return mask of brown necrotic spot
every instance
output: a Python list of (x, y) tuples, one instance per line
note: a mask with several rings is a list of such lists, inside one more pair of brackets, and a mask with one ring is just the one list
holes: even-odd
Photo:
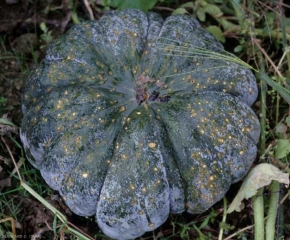
[(149, 93), (148, 95), (146, 87), (141, 86), (137, 86), (135, 89), (135, 96), (137, 101), (139, 105), (144, 102), (149, 98)]
[(149, 94), (147, 91), (147, 88), (144, 86), (147, 84), (154, 84), (158, 87), (164, 87), (164, 84), (159, 81), (149, 77), (142, 74), (138, 77), (136, 84), (137, 85), (135, 88), (135, 96), (137, 101), (139, 105), (143, 103), (144, 102), (149, 101), (168, 102), (170, 98), (168, 95), (159, 96), (160, 92), (154, 90), (153, 92)]
[(143, 103), (144, 102), (149, 101), (164, 102), (168, 102), (170, 100), (170, 96), (165, 95), (161, 96), (159, 96), (159, 92), (155, 91), (154, 91), (150, 94), (147, 93), (147, 89), (146, 88), (141, 86), (137, 86), (135, 89), (135, 96), (137, 101), (139, 105)]

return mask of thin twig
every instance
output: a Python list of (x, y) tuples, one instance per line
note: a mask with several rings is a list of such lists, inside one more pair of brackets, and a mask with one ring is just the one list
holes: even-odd
[(11, 223), (11, 228), (13, 236), (12, 238), (16, 240), (16, 233), (15, 222), (14, 218), (10, 217), (6, 217), (8, 218), (2, 219), (1, 218), (0, 223), (7, 222), (5, 221), (10, 221)]
[(90, 16), (90, 19), (93, 20), (94, 20), (94, 17), (92, 9), (89, 2), (87, 1), (89, 0), (83, 0), (85, 6)]
[(19, 178), (20, 182), (22, 182), (22, 180), (18, 167), (18, 165), (15, 160), (12, 153), (11, 152), (11, 151), (6, 142), (4, 138), (2, 136), (1, 138), (5, 145), (14, 164), (15, 168)]
[(279, 77), (283, 79), (283, 77), (281, 73), (277, 67), (271, 59), (264, 49), (264, 48), (261, 47), (257, 39), (256, 38), (252, 38), (252, 40), (255, 44), (260, 50), (272, 66), (279, 76)]
[(234, 237), (243, 232), (249, 229), (251, 229), (255, 226), (253, 225), (251, 225), (246, 227), (242, 229), (240, 229), (240, 230), (236, 232), (224, 239), (222, 240), (229, 240)]

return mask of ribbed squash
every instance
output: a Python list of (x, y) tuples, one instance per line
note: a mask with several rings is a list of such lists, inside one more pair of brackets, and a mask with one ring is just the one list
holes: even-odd
[[(41, 173), (48, 185), (59, 192), (70, 209), (78, 215), (87, 216), (96, 215), (96, 221), (104, 233), (115, 239), (132, 239), (158, 227), (168, 218), (169, 213), (180, 213), (184, 211), (192, 213), (202, 213), (223, 197), (232, 183), (239, 181), (248, 171), (256, 156), (256, 145), (260, 129), (258, 119), (250, 107), (257, 97), (256, 81), (251, 71), (236, 63), (228, 61), (221, 44), (193, 19), (183, 15), (170, 16), (165, 21), (156, 13), (144, 13), (138, 10), (111, 11), (98, 21), (83, 22), (73, 27), (64, 35), (55, 40), (48, 48), (46, 58), (26, 83), (23, 92), (22, 107), (24, 115), (21, 128), (21, 138), (28, 158)], [(218, 56), (205, 57), (203, 52), (217, 52)], [(198, 49), (199, 54), (188, 49)], [(173, 49), (180, 49), (178, 53)]]

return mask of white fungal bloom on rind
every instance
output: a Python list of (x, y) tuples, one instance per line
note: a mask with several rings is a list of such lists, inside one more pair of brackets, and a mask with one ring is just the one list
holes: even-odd
[(259, 121), (250, 107), (257, 97), (257, 87), (255, 78), (251, 71), (236, 63), (228, 62), (226, 57), (215, 58), (213, 54), (208, 57), (201, 56), (196, 51), (214, 51), (220, 54), (224, 54), (222, 45), (193, 19), (187, 16), (179, 15), (171, 16), (164, 20), (156, 13), (144, 13), (138, 10), (112, 11), (99, 20), (80, 23), (52, 43), (47, 50), (46, 58), (26, 83), (23, 91), (22, 108), (24, 116), (21, 128), (21, 138), (27, 156), (34, 166), (40, 170), (44, 179), (51, 187), (59, 192), (71, 210), (77, 214), (84, 216), (96, 215), (96, 220), (105, 234), (116, 239), (132, 239), (156, 228), (166, 221), (169, 213), (180, 213), (184, 211), (199, 213), (205, 211), (224, 196), (231, 184), (239, 180), (247, 173), (255, 158), (257, 150), (256, 145), (260, 132)]

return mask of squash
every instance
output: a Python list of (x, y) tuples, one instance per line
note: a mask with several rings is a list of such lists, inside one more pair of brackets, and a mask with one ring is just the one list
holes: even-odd
[[(185, 211), (195, 214), (205, 211), (224, 196), (231, 184), (238, 181), (245, 176), (254, 161), (257, 151), (256, 145), (260, 130), (258, 118), (250, 107), (257, 98), (257, 87), (255, 78), (251, 71), (237, 63), (228, 61), (222, 45), (194, 19), (188, 16), (176, 15), (168, 17), (165, 21), (156, 13), (144, 13), (138, 10), (111, 11), (98, 21), (87, 21), (74, 26), (65, 34), (57, 39), (48, 47), (46, 58), (31, 76), (24, 86), (22, 100), (23, 120), (21, 126), (21, 138), (27, 157), (36, 168), (40, 170), (42, 176), (50, 187), (58, 191), (73, 212), (82, 216), (96, 215), (96, 221), (103, 232), (112, 238), (121, 239), (132, 239), (156, 228), (167, 220), (169, 213), (181, 213)], [(207, 57), (188, 50), (194, 48), (202, 51), (217, 52), (218, 56)], [(186, 49), (177, 54), (174, 49)]]

